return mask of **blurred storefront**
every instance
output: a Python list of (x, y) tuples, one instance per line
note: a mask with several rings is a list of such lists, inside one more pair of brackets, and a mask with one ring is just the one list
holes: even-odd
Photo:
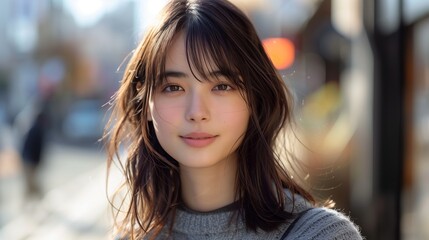
[(255, 22), (262, 38), (271, 39), (287, 39), (293, 43), (293, 64), (278, 68), (285, 80), (293, 88), (298, 114), (297, 119), (300, 126), (301, 139), (312, 151), (305, 155), (305, 160), (314, 165), (327, 169), (323, 176), (307, 175), (308, 179), (317, 185), (315, 192), (323, 197), (331, 197), (336, 201), (337, 207), (351, 213), (352, 219), (358, 223), (367, 239), (429, 239), (428, 225), (429, 205), (429, 188), (425, 185), (429, 175), (429, 89), (429, 44), (429, 2), (409, 0), (348, 0), (326, 0), (322, 1), (271, 1), (265, 4), (258, 1), (247, 4), (242, 1), (235, 1), (243, 6)]
[[(319, 142), (320, 151), (325, 153), (328, 161), (343, 162), (346, 169), (334, 171), (333, 175), (338, 176), (343, 184), (329, 192), (337, 202), (339, 207), (351, 212), (352, 217), (360, 225), (365, 236), (369, 239), (429, 239), (428, 224), (429, 189), (426, 184), (429, 174), (429, 144), (429, 112), (429, 77), (428, 73), (429, 11), (429, 2), (400, 0), (394, 1), (347, 1), (333, 0), (322, 2), (315, 13), (302, 29), (297, 45), (301, 46), (299, 50), (303, 56), (312, 56), (307, 61), (313, 63), (303, 71), (309, 74), (317, 72), (325, 76), (319, 79), (306, 78), (304, 86), (311, 97), (305, 99), (316, 99), (319, 104), (313, 107), (308, 103), (303, 106), (303, 114), (310, 107), (312, 129), (308, 136), (315, 135)], [(335, 106), (336, 110), (328, 114), (315, 116), (316, 110), (320, 111), (325, 106)], [(313, 130), (318, 118), (324, 124), (328, 123), (323, 130)], [(326, 104), (330, 100), (335, 99), (339, 95), (337, 104)], [(318, 90), (312, 91), (312, 85)]]
[(429, 238), (429, 225), (427, 217), (429, 214), (429, 188), (427, 184), (429, 177), (429, 43), (429, 2), (425, 5), (422, 5), (423, 10), (418, 8), (413, 9), (421, 14), (408, 14), (408, 19), (406, 18), (404, 42), (405, 46), (404, 63), (405, 87), (404, 112), (405, 126), (404, 147), (405, 151), (404, 156), (404, 181), (402, 199), (402, 222), (403, 236), (408, 236), (412, 239), (424, 239)]

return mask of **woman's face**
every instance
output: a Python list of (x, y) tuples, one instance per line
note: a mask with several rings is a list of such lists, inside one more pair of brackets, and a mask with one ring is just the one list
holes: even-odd
[(236, 150), (241, 143), (247, 128), (250, 114), (245, 100), (239, 90), (221, 73), (215, 68), (209, 75), (211, 79), (204, 79), (196, 72), (199, 82), (193, 75), (187, 61), (184, 34), (179, 34), (167, 52), (165, 72), (166, 82), (155, 89), (152, 94), (149, 106), (149, 117), (153, 122), (157, 138), (164, 149), (168, 154), (178, 161), (181, 167), (198, 168), (210, 167), (225, 161), (233, 161), (237, 159)]

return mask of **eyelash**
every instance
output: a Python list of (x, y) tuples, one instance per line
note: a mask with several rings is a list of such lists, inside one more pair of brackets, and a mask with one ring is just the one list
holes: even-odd
[(229, 91), (234, 89), (229, 85), (227, 84), (219, 84), (214, 87), (214, 88), (218, 88), (220, 86), (226, 87), (226, 89), (218, 89), (215, 91)]
[[(181, 86), (173, 84), (165, 86), (162, 90), (162, 92), (172, 92), (183, 91), (183, 88)], [(234, 89), (233, 87), (232, 87), (228, 84), (217, 84), (213, 89), (213, 90), (218, 91), (230, 91)], [(171, 88), (176, 88), (176, 90), (172, 90)], [(222, 89), (219, 89), (220, 86), (222, 86)]]
[[(172, 85), (169, 85), (165, 86), (162, 90), (162, 92), (172, 92), (181, 91), (184, 89), (178, 85), (170, 84)], [(171, 90), (172, 86), (173, 87), (181, 88), (179, 90), (175, 89), (177, 90)]]

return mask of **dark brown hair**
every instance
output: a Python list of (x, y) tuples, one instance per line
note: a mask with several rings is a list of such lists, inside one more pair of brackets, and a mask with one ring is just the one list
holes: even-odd
[(291, 219), (292, 215), (284, 210), (287, 203), (285, 199), (284, 188), (288, 188), (292, 193), (298, 193), (311, 202), (314, 201), (311, 195), (297, 184), (288, 174), (275, 150), (277, 137), (290, 122), (291, 96), (282, 79), (269, 59), (253, 26), (246, 16), (235, 6), (224, 0), (173, 0), (168, 3), (156, 25), (149, 29), (140, 45), (136, 49), (127, 67), (119, 89), (113, 99), (114, 109), (109, 128), (109, 152), (108, 171), (117, 156), (121, 144), (127, 143), (127, 156), (124, 162), (123, 169), (126, 178), (125, 185), (128, 190), (129, 201), (123, 220), (116, 223), (119, 230), (127, 233), (133, 239), (149, 234), (154, 238), (167, 225), (171, 226), (174, 219), (176, 208), (180, 203), (180, 183), (178, 163), (164, 151), (157, 140), (152, 123), (148, 119), (148, 103), (152, 91), (162, 80), (166, 59), (166, 53), (179, 32), (184, 32), (188, 64), (204, 78), (210, 70), (210, 61), (214, 62), (215, 67), (227, 73), (235, 84), (240, 87), (250, 110), (249, 124), (242, 143), (238, 148), (238, 165), (236, 193), (240, 207), (236, 215), (243, 218), (248, 229), (255, 230), (259, 228), (268, 231), (275, 229), (281, 223)]

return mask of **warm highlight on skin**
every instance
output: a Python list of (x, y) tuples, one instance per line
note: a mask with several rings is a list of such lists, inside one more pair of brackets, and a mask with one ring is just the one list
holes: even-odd
[(168, 83), (168, 77), (165, 76), (168, 53), (178, 36), (182, 36), (184, 41), (187, 61), (192, 75), (203, 84), (210, 84), (206, 79), (212, 79), (211, 73), (218, 71), (228, 77), (228, 81), (236, 87), (246, 106), (248, 121), (243, 137), (239, 140), (235, 152), (237, 168), (235, 194), (240, 209), (236, 217), (245, 219), (246, 226), (251, 230), (262, 229), (267, 231), (275, 229), (279, 224), (292, 218), (292, 214), (284, 211), (285, 201), (283, 188), (288, 188), (291, 192), (300, 194), (309, 201), (313, 201), (312, 196), (291, 179), (273, 150), (279, 133), (283, 129), (290, 123), (290, 93), (267, 56), (253, 26), (241, 11), (227, 2), (214, 0), (208, 1), (190, 1), (180, 0), (169, 2), (157, 26), (152, 27), (136, 50), (127, 67), (119, 89), (113, 101), (114, 107), (111, 124), (107, 129), (111, 129), (110, 135), (108, 169), (117, 156), (120, 145), (127, 141), (127, 157), (124, 161), (123, 171), (126, 177), (125, 188), (129, 190), (130, 202), (123, 220), (117, 222), (117, 228), (132, 239), (139, 239), (148, 234), (154, 238), (168, 224), (171, 228), (176, 208), (182, 201), (181, 197), (180, 163), (166, 152), (158, 141), (154, 125), (154, 102), (152, 98), (163, 84)]

